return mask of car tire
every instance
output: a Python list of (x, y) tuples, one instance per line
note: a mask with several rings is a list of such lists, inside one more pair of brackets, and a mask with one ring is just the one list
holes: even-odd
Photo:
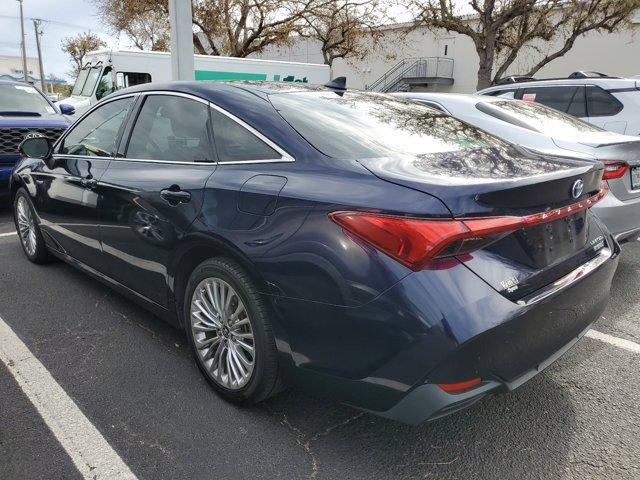
[(26, 189), (20, 188), (15, 195), (13, 205), (14, 221), (17, 233), (21, 243), (24, 253), (30, 261), (36, 264), (44, 264), (51, 260), (51, 255), (46, 245), (37, 221), (37, 216), (34, 209)]
[(185, 293), (183, 316), (186, 334), (197, 365), (213, 389), (224, 399), (233, 403), (257, 403), (280, 391), (280, 378), (276, 345), (268, 306), (259, 293), (253, 281), (240, 265), (227, 257), (217, 257), (205, 261), (196, 267), (189, 279)]

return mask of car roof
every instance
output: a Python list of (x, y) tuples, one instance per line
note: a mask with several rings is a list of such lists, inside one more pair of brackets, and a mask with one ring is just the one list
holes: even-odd
[(207, 99), (217, 98), (235, 93), (240, 89), (254, 94), (260, 97), (276, 93), (302, 91), (330, 91), (327, 87), (294, 82), (276, 82), (254, 81), (231, 81), (200, 80), (196, 81), (178, 81), (158, 83), (148, 83), (135, 86), (120, 90), (109, 96), (114, 96), (125, 95), (129, 93), (142, 93), (148, 91), (170, 91), (191, 94)]
[(568, 86), (575, 85), (597, 85), (609, 89), (634, 87), (638, 84), (636, 79), (626, 78), (598, 77), (589, 77), (587, 78), (570, 78), (544, 79), (533, 81), (528, 81), (499, 85), (495, 85), (479, 91), (479, 93), (489, 92), (499, 90), (516, 90), (520, 88), (533, 87), (538, 87), (564, 85)]

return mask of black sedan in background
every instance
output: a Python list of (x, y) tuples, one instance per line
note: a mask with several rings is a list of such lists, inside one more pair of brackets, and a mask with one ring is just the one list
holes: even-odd
[(607, 193), (600, 185), (604, 166), (535, 155), (427, 107), (382, 94), (278, 83), (184, 83), (142, 85), (113, 94), (90, 110), (56, 142), (33, 137), (22, 144), (23, 159), (15, 169), (11, 185), (16, 224), (27, 257), (38, 264), (59, 257), (137, 301), (185, 331), (200, 369), (214, 389), (228, 401), (250, 403), (266, 399), (286, 385), (299, 385), (363, 409), (412, 424), (454, 412), (489, 394), (516, 388), (559, 357), (596, 321), (606, 305), (620, 247), (588, 209)]

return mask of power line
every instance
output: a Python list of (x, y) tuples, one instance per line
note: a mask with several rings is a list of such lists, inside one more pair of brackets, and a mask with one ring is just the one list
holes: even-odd
[[(61, 25), (62, 26), (66, 26), (81, 29), (87, 29), (86, 25), (84, 26), (76, 24), (54, 20), (44, 19), (40, 19), (29, 17), (25, 17), (26, 20), (39, 20), (43, 22)], [(10, 19), (15, 20), (20, 18), (18, 16), (2, 15), (0, 14), (0, 18), (6, 19)], [(96, 30), (101, 33), (107, 33), (101, 30)]]

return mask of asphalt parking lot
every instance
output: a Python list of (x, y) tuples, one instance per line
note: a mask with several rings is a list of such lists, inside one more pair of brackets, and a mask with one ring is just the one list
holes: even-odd
[[(626, 245), (615, 280), (611, 304), (594, 329), (607, 335), (602, 338), (585, 338), (555, 365), (513, 393), (484, 400), (464, 412), (417, 427), (406, 426), (290, 389), (259, 406), (243, 410), (223, 402), (210, 390), (189, 357), (183, 334), (99, 283), (62, 263), (34, 266), (23, 257), (10, 214), (0, 211), (0, 316), (78, 408), (78, 413), (90, 422), (133, 475), (141, 479), (239, 479), (262, 478), (307, 479), (495, 478), (640, 479), (640, 354), (637, 347), (640, 342), (640, 245)], [(0, 364), (0, 479), (108, 478), (80, 471), (59, 438), (65, 426), (42, 417), (11, 370), (20, 357)], [(38, 402), (58, 401), (43, 391)]]

